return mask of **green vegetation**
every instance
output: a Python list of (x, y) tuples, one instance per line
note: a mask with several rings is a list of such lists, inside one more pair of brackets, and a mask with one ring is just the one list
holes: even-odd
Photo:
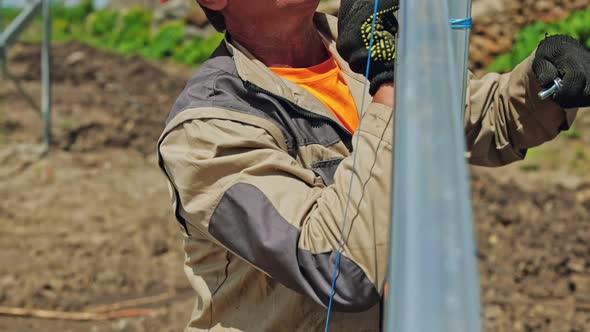
[(488, 71), (493, 72), (505, 72), (509, 71), (531, 54), (535, 49), (539, 43), (547, 35), (562, 34), (566, 34), (578, 39), (586, 48), (590, 49), (590, 8), (584, 10), (575, 12), (570, 15), (564, 20), (552, 23), (537, 22), (522, 29), (516, 34), (513, 47), (509, 53), (497, 57), (493, 63), (488, 67)]
[(528, 149), (525, 157), (524, 161), (520, 162), (519, 167), (521, 170), (526, 171), (536, 171), (540, 169), (539, 156), (543, 154), (539, 154), (539, 148), (530, 148), (532, 149)]
[[(152, 12), (146, 9), (134, 8), (123, 12), (109, 9), (93, 10), (92, 0), (85, 0), (76, 6), (64, 6), (62, 2), (57, 2), (52, 9), (53, 18), (52, 29), (52, 37), (54, 42), (76, 41), (84, 42), (98, 48), (107, 49), (123, 55), (139, 55), (152, 59), (171, 59), (187, 65), (196, 66), (205, 61), (223, 38), (223, 34), (216, 34), (206, 39), (198, 38), (186, 39), (186, 23), (179, 21), (165, 24), (156, 30), (152, 28)], [(39, 17), (35, 22), (20, 38), (25, 41), (39, 41), (41, 37), (41, 20)], [(0, 11), (5, 23), (16, 17), (19, 13), (19, 9), (9, 8), (4, 8)]]
[(63, 130), (65, 131), (73, 129), (75, 125), (74, 120), (69, 118), (68, 118), (61, 120), (61, 122), (59, 123), (59, 127)]
[(568, 139), (573, 140), (580, 139), (581, 137), (581, 133), (573, 126), (568, 129), (568, 130), (563, 132), (561, 135)]

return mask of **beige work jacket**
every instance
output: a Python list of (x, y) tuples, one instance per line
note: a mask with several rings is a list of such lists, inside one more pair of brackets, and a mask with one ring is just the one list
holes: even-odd
[[(158, 146), (160, 164), (169, 181), (174, 212), (184, 231), (185, 271), (196, 293), (196, 304), (186, 331), (323, 331), (335, 257), (342, 231), (351, 178), (352, 183), (343, 250), (331, 324), (331, 331), (378, 331), (380, 324), (380, 301), (387, 270), (391, 163), (393, 128), (392, 109), (366, 98), (366, 105), (361, 105), (365, 82), (363, 77), (352, 72), (335, 50), (336, 18), (317, 13), (315, 20), (319, 32), (338, 62), (359, 110), (364, 109), (361, 127), (353, 136), (324, 105), (301, 87), (277, 76), (240, 46), (230, 41), (225, 41), (191, 79), (173, 107)], [(528, 59), (512, 72), (504, 75), (490, 74), (481, 79), (471, 77), (464, 121), (470, 163), (496, 166), (522, 159), (526, 149), (550, 140), (571, 124), (575, 111), (566, 112), (550, 101), (541, 101), (536, 96), (539, 88)], [(353, 170), (352, 148), (358, 139), (358, 159)]]

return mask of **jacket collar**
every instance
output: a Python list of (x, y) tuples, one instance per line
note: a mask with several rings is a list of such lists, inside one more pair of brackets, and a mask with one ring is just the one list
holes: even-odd
[[(320, 101), (307, 91), (298, 85), (275, 74), (265, 65), (257, 59), (244, 47), (237, 42), (226, 35), (225, 41), (227, 48), (232, 55), (240, 78), (272, 93), (285, 98), (307, 110), (330, 118), (339, 123), (339, 119)], [(335, 17), (321, 13), (316, 13), (314, 17), (314, 22), (322, 39), (338, 63), (341, 69), (341, 73), (348, 85), (356, 105), (358, 112), (371, 101), (371, 97), (367, 94), (365, 101), (365, 105), (361, 105), (366, 80), (363, 76), (353, 72), (350, 68), (346, 61), (341, 58), (336, 49), (337, 27), (337, 20)]]

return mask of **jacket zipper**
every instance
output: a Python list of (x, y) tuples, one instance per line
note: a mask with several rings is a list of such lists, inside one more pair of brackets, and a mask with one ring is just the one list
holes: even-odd
[(330, 118), (307, 110), (303, 108), (284, 97), (277, 95), (258, 86), (248, 81), (244, 81), (245, 87), (253, 92), (266, 94), (270, 96), (285, 102), (290, 105), (293, 110), (300, 115), (308, 119), (326, 123), (331, 125), (337, 129), (342, 134), (349, 139), (352, 138), (352, 134), (338, 122)]

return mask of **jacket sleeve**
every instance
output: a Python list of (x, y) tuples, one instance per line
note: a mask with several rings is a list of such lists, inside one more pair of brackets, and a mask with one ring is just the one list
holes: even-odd
[(549, 99), (542, 101), (537, 95), (541, 88), (532, 70), (532, 55), (515, 68), (512, 72), (504, 74), (491, 73), (478, 80), (470, 72), (465, 119), (465, 129), (469, 161), (473, 164), (485, 166), (499, 166), (523, 159), (528, 148), (534, 147), (552, 139), (563, 130), (567, 130), (576, 116), (576, 110), (564, 110)]
[[(389, 222), (391, 159), (393, 129), (392, 110), (382, 104), (371, 104), (364, 113), (363, 126), (353, 137), (353, 143), (358, 139), (358, 161), (353, 169), (352, 157), (344, 158), (336, 169), (333, 184), (326, 186), (313, 171), (300, 166), (292, 156), (279, 147), (277, 140), (264, 129), (243, 122), (220, 119), (203, 119), (183, 122), (162, 138), (159, 151), (169, 180), (177, 190), (181, 207), (180, 212), (189, 225), (190, 232), (197, 232), (226, 248), (284, 285), (308, 296), (324, 306), (328, 305), (335, 257), (344, 226), (346, 236), (334, 300), (335, 310), (357, 312), (367, 310), (378, 302), (385, 278)], [(344, 213), (348, 198), (351, 175), (353, 180), (346, 225)]]

